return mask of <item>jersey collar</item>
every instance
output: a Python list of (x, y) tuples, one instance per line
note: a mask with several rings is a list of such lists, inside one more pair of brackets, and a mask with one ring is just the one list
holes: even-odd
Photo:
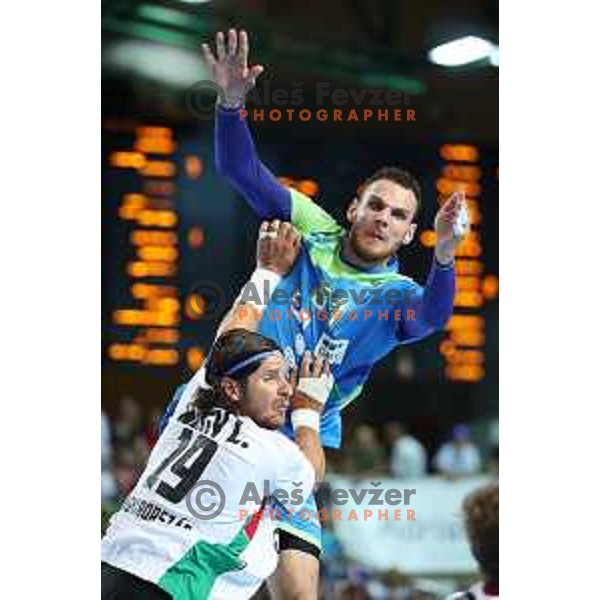
[(396, 256), (392, 256), (385, 265), (378, 265), (371, 267), (364, 267), (355, 265), (348, 261), (343, 255), (342, 249), (343, 249), (344, 238), (341, 238), (338, 248), (338, 255), (342, 263), (348, 267), (362, 273), (370, 273), (374, 274), (379, 273), (399, 272), (399, 262)]

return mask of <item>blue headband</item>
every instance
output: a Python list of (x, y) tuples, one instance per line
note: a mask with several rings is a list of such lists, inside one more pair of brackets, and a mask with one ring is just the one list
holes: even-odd
[(276, 350), (269, 351), (265, 351), (261, 352), (249, 357), (237, 364), (229, 368), (222, 376), (231, 376), (238, 372), (244, 368), (257, 362), (261, 362), (262, 360), (275, 355), (280, 354), (280, 352)]

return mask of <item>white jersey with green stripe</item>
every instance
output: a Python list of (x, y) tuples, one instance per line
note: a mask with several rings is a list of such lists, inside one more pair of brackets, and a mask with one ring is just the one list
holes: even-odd
[(272, 519), (259, 519), (260, 510), (269, 504), (269, 496), (279, 489), (278, 498), (287, 497), (289, 507), (294, 510), (308, 497), (314, 485), (314, 470), (297, 446), (280, 433), (262, 428), (246, 417), (238, 417), (220, 408), (201, 416), (191, 402), (198, 378), (194, 377), (186, 389), (174, 415), (160, 437), (136, 486), (112, 519), (102, 542), (102, 560), (157, 585), (172, 595), (175, 600), (228, 600), (251, 597), (262, 583), (275, 569), (277, 562)]

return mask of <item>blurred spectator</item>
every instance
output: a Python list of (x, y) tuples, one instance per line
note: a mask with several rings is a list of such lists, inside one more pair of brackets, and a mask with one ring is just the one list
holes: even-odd
[(131, 491), (137, 482), (141, 471), (141, 466), (136, 459), (136, 453), (132, 448), (124, 447), (119, 447), (116, 452), (114, 473), (119, 489), (120, 494), (123, 498)]
[(102, 410), (101, 415), (101, 464), (102, 470), (109, 469), (111, 464), (112, 453), (111, 440), (110, 423), (107, 415)]
[(103, 411), (101, 414), (101, 498), (102, 502), (110, 501), (116, 499), (117, 495), (117, 488), (115, 480), (112, 473), (112, 450), (110, 424), (108, 417)]
[(395, 570), (380, 573), (375, 577), (369, 581), (367, 588), (369, 596), (372, 600), (407, 600), (411, 598), (412, 584), (412, 580), (407, 576)]
[(446, 443), (441, 446), (434, 458), (434, 465), (437, 471), (444, 475), (452, 478), (456, 477), (473, 475), (479, 473), (481, 469), (481, 458), (478, 448), (471, 442), (469, 428), (465, 425), (458, 425), (453, 428), (451, 441)]
[(495, 480), (499, 480), (499, 447), (495, 446), (491, 451), (488, 460), (488, 470), (489, 472)]
[(420, 478), (426, 474), (427, 462), (427, 455), (424, 447), (417, 439), (409, 434), (406, 428), (403, 424), (397, 422), (393, 422), (386, 425), (385, 432), (387, 442), (390, 444), (390, 472), (393, 477), (401, 479)]
[(349, 582), (342, 588), (338, 594), (336, 594), (336, 598), (340, 600), (371, 600), (366, 588), (363, 584), (357, 583)]
[[(336, 587), (338, 583), (346, 580), (348, 563), (343, 546), (338, 538), (334, 528), (332, 518), (323, 519), (322, 526), (322, 555), (320, 567), (321, 577), (320, 583), (319, 598), (325, 600), (336, 597)], [(322, 504), (329, 514), (331, 514), (332, 506), (326, 502)]]
[[(148, 430), (141, 406), (132, 397), (124, 397), (119, 406), (119, 412), (113, 425), (114, 445), (117, 462), (115, 476), (123, 481), (128, 480), (129, 476), (123, 475), (131, 470), (139, 476), (149, 455), (150, 447), (147, 440)], [(120, 485), (122, 491), (123, 487)]]
[(114, 423), (113, 429), (115, 445), (129, 447), (133, 446), (138, 436), (144, 433), (144, 426), (141, 406), (132, 398), (127, 396), (123, 398), (119, 404), (119, 411)]
[[(322, 521), (322, 538), (323, 556), (324, 562), (331, 563), (338, 560), (342, 560), (344, 557), (343, 547), (335, 532), (331, 518), (327, 518)], [(332, 509), (328, 507), (327, 511), (330, 513)]]
[(398, 352), (396, 366), (396, 373), (400, 379), (407, 381), (414, 379), (415, 375), (415, 365), (412, 353), (408, 350), (405, 349)]
[(487, 443), (492, 446), (499, 446), (499, 419), (491, 419), (488, 426), (487, 439)]
[(145, 437), (146, 444), (149, 449), (153, 448), (159, 436), (159, 425), (161, 418), (163, 414), (163, 410), (155, 407), (151, 410), (150, 415), (148, 420), (148, 424), (146, 428)]
[(354, 475), (367, 476), (382, 474), (385, 472), (385, 452), (377, 437), (375, 429), (368, 425), (364, 424), (358, 426), (355, 431), (351, 442), (346, 453), (345, 457), (346, 470)]
[(499, 598), (499, 484), (490, 484), (472, 492), (465, 500), (463, 506), (465, 525), (472, 553), (479, 565), (483, 578), (483, 582), (477, 583), (466, 592), (451, 595), (448, 600), (493, 600)]

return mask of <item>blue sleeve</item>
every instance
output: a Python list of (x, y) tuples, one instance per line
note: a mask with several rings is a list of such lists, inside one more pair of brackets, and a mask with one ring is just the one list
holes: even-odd
[[(447, 266), (441, 265), (434, 259), (425, 287), (417, 289), (409, 301), (405, 303), (403, 317), (397, 334), (401, 342), (406, 342), (424, 337), (435, 331), (443, 328), (452, 315), (453, 310), (456, 282), (454, 263)], [(414, 318), (409, 318), (408, 310), (415, 311), (409, 315)]]
[(282, 185), (258, 158), (254, 144), (246, 119), (240, 117), (240, 110), (229, 110), (220, 108), (216, 111), (215, 134), (215, 160), (217, 172), (226, 177), (235, 189), (242, 194), (261, 219), (269, 219), (276, 218), (287, 221), (291, 220), (291, 198), (289, 189)]

